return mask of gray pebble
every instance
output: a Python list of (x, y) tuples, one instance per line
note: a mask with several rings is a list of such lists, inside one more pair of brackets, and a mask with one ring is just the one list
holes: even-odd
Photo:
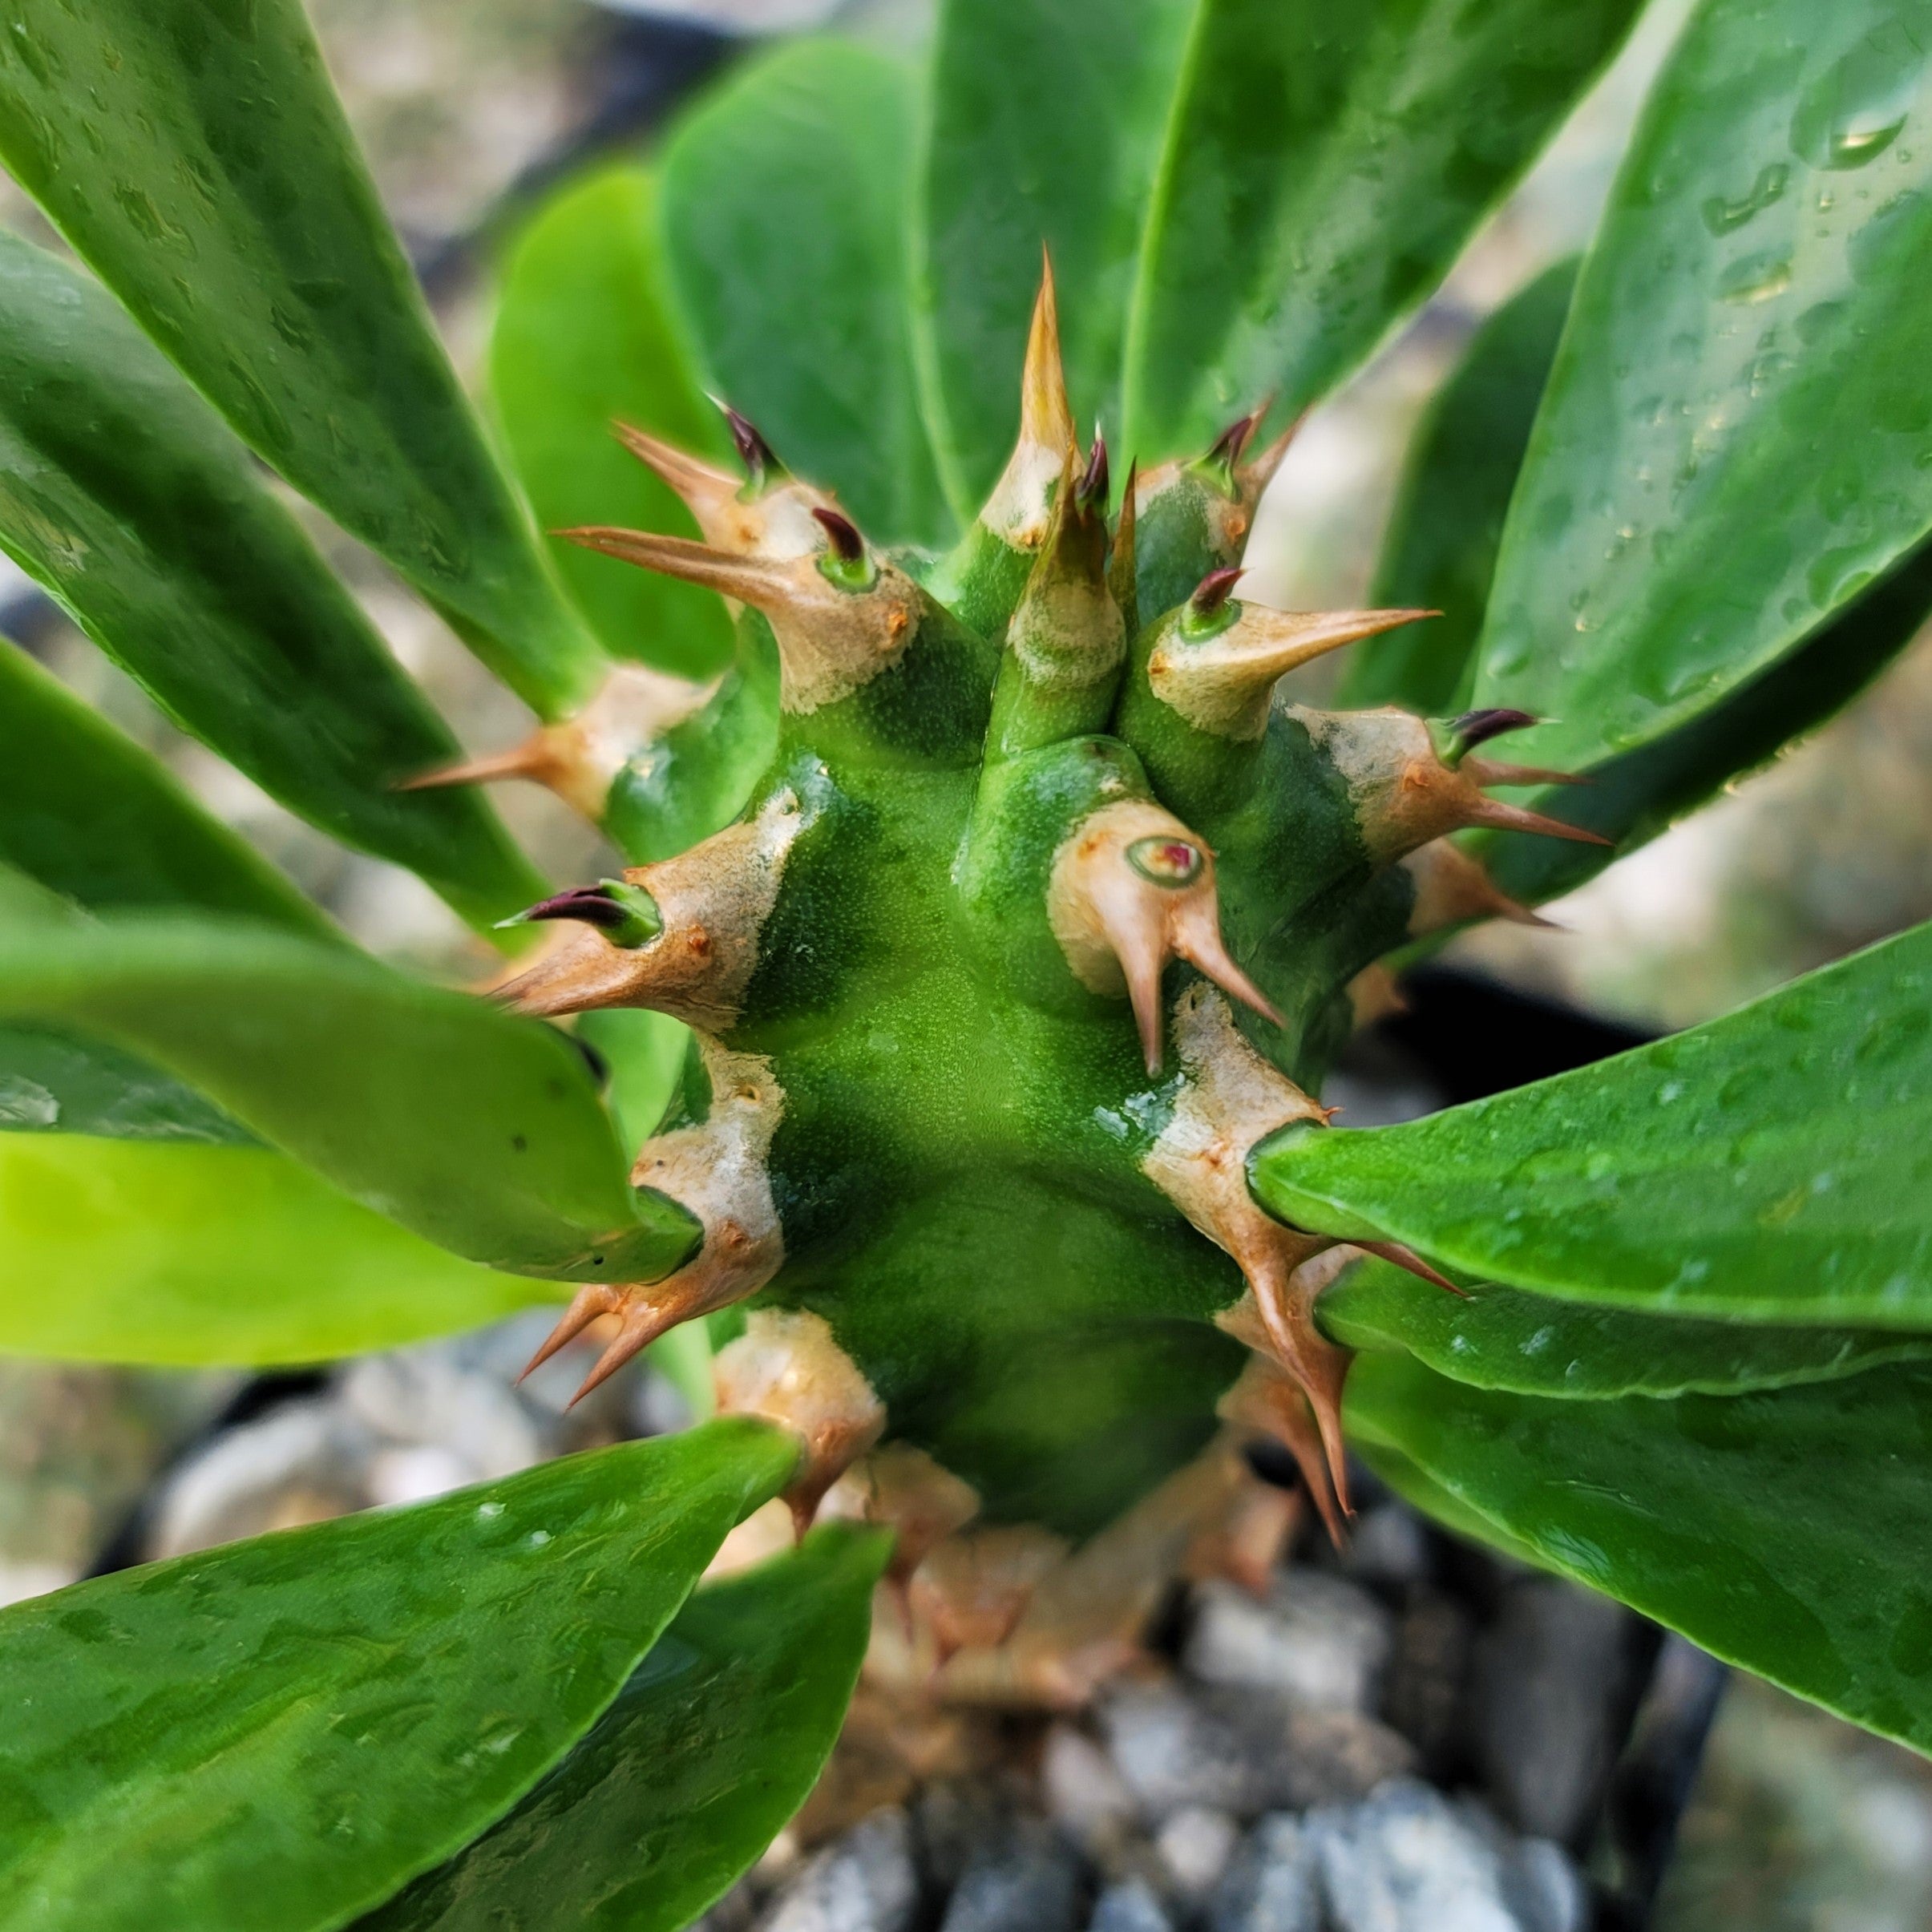
[(1306, 1820), (1305, 1831), (1315, 1849), (1332, 1932), (1577, 1932), (1580, 1889), (1562, 1898), (1551, 1881), (1550, 1845), (1529, 1857), (1474, 1806), (1453, 1805), (1439, 1792), (1412, 1780), (1389, 1783), (1360, 1805), (1317, 1811)]
[(1278, 1813), (1262, 1819), (1249, 1834), (1215, 1897), (1210, 1918), (1211, 1932), (1321, 1932), (1321, 1910), (1316, 1849), (1298, 1820)]
[(1088, 1932), (1174, 1932), (1174, 1922), (1151, 1888), (1140, 1879), (1132, 1878), (1109, 1888), (1101, 1897), (1089, 1925)]
[(907, 1932), (916, 1910), (919, 1891), (905, 1813), (895, 1809), (874, 1813), (828, 1848), (812, 1857), (761, 1922), (760, 1932)]
[(1075, 1932), (1079, 1917), (1081, 1870), (1074, 1853), (1055, 1833), (1029, 1822), (980, 1850), (968, 1863), (948, 1902), (940, 1932)]
[(1381, 1675), (1392, 1647), (1392, 1620), (1388, 1611), (1358, 1585), (1323, 1572), (1299, 1569), (1279, 1574), (1265, 1602), (1223, 1582), (1203, 1584), (1196, 1594), (1197, 1615), (1183, 1659), (1190, 1675), (1202, 1682), (1221, 1686), (1273, 1691), (1305, 1708), (1368, 1714), (1374, 1709)]

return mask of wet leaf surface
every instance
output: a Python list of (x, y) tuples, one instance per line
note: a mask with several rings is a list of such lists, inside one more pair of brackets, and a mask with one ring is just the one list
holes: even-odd
[(506, 1820), (451, 1864), (427, 1875), (362, 1924), (358, 1932), (679, 1932), (749, 1867), (808, 1795), (835, 1741), (870, 1635), (872, 1593), (891, 1546), (881, 1534), (831, 1525), (813, 1533), (797, 1551), (693, 1595), (597, 1725)]
[(91, 1581), (0, 1613), (0, 1659), (10, 1689), (10, 1716), (0, 1744), (0, 1910), (18, 1931), (299, 1932), (337, 1926), (455, 1850), (513, 1805), (596, 1722), (668, 1623), (726, 1531), (788, 1478), (796, 1443), (766, 1425), (741, 1419), (573, 1457), (411, 1508), (370, 1512)]

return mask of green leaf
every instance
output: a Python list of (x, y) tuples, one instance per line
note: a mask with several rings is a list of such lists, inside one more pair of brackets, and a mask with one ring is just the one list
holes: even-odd
[(661, 169), (662, 216), (673, 281), (718, 390), (756, 423), (785, 464), (833, 491), (875, 541), (940, 544), (952, 533), (919, 404), (911, 344), (907, 208), (915, 116), (914, 83), (900, 63), (863, 46), (831, 40), (795, 42), (751, 63), (685, 119), (666, 148)]
[(602, 1058), (609, 1069), (605, 1098), (616, 1120), (627, 1158), (634, 1160), (639, 1148), (662, 1119), (683, 1074), (691, 1039), (690, 1029), (667, 1015), (640, 1009), (614, 1008), (590, 1011), (578, 1017), (576, 1036)]
[(1146, 456), (1200, 447), (1228, 418), (1272, 392), (1290, 413), (1316, 398), (1369, 355), (1393, 323), (1429, 294), (1483, 215), (1508, 191), (1616, 48), (1642, 0), (1395, 0), (1347, 8), (1325, 0), (1198, 0), (1147, 220), (1126, 347), (1127, 443)]
[(0, 640), (0, 858), (41, 884), (85, 906), (115, 908), (189, 907), (269, 921), (320, 940), (333, 936), (333, 928), (294, 886), (193, 800), (158, 761), (103, 719), (16, 647)]
[(172, 359), (272, 467), (422, 589), (494, 669), (541, 710), (553, 712), (587, 693), (600, 655), (563, 604), (536, 549), (528, 519), (495, 469), (362, 166), (298, 0), (95, 0), (77, 10), (60, 0), (18, 0), (0, 43), (0, 159)]
[[(629, 422), (701, 455), (729, 456), (721, 419), (701, 395), (669, 305), (654, 180), (645, 171), (624, 164), (572, 181), (549, 198), (518, 237), (504, 264), (490, 349), (491, 390), (514, 465), (545, 529), (606, 523), (696, 536), (697, 526), (674, 493), (614, 440), (612, 422)], [(700, 678), (720, 670), (732, 656), (732, 627), (716, 596), (658, 573), (640, 570), (574, 546), (563, 546), (554, 560), (566, 586), (609, 652)]]
[(569, 1458), (412, 1508), (371, 1512), (91, 1581), (0, 1613), (0, 1660), (9, 1687), (9, 1720), (0, 1741), (0, 1915), (15, 1932), (325, 1932), (448, 1857), (515, 1803), (595, 1723), (649, 1650), (730, 1528), (787, 1479), (796, 1443), (766, 1425), (742, 1419)]
[(1853, 600), (1829, 624), (1760, 675), (1656, 742), (1593, 768), (1588, 788), (1552, 790), (1531, 800), (1536, 808), (1613, 839), (1616, 850), (1522, 835), (1483, 835), (1489, 868), (1504, 891), (1530, 902), (1555, 897), (1578, 886), (1617, 856), (1646, 843), (1709, 798), (1732, 779), (1768, 762), (1789, 741), (1822, 723), (1864, 689), (1918, 634), (1932, 606), (1932, 544), (1925, 544)]
[[(250, 456), (107, 294), (51, 256), (0, 232), (0, 544), (173, 718), (291, 808), (337, 838), (417, 871), (468, 916), (484, 923), (528, 902), (542, 882), (516, 851), (491, 809), (474, 791), (398, 792), (395, 781), (455, 758), (457, 744), (293, 520), (260, 480)], [(101, 758), (87, 774), (49, 774), (53, 748), (34, 748), (34, 771), (71, 795), (107, 781)], [(76, 823), (91, 830), (110, 811), (131, 817), (139, 802), (102, 798)], [(27, 735), (28, 721), (8, 717), (8, 737)]]
[(45, 1026), (0, 1025), (0, 1131), (91, 1134), (119, 1139), (178, 1141), (254, 1145), (253, 1135), (200, 1094), (133, 1054), (76, 1033)]
[(1251, 1185), (1268, 1210), (1299, 1226), (1401, 1239), (1471, 1275), (1564, 1296), (1652, 1310), (1747, 1320), (1932, 1327), (1932, 1148), (1924, 1129), (1932, 1104), (1932, 926), (1927, 924), (1800, 980), (1720, 1021), (1583, 1069), (1396, 1126), (1285, 1133), (1263, 1143), (1250, 1162)]
[(511, 1272), (568, 1279), (651, 1280), (674, 1269), (695, 1244), (696, 1223), (665, 1197), (630, 1187), (624, 1156), (581, 1057), (564, 1035), (472, 997), (419, 984), (360, 956), (239, 924), (124, 915), (87, 928), (0, 936), (0, 1014), (83, 1029), (139, 1054), (203, 1091), (241, 1124), (314, 1169), (356, 1200), (455, 1253)]
[(1477, 331), (1457, 369), (1437, 394), (1414, 436), (1368, 602), (1376, 608), (1435, 608), (1441, 616), (1373, 637), (1349, 651), (1336, 701), (1351, 708), (1396, 704), (1435, 717), (1451, 714), (1468, 680), (1509, 503), (1575, 283), (1578, 264), (1573, 260), (1554, 265), (1496, 310)]
[(1097, 414), (1118, 433), (1122, 340), (1140, 234), (1183, 41), (1198, 0), (1111, 0), (1101, 14), (1089, 0), (948, 0), (941, 12), (931, 70), (931, 120), (922, 187), (916, 298), (931, 407), (949, 489), (963, 517), (972, 515), (998, 477), (1017, 434), (1021, 368), (1045, 245), (1053, 257), (1070, 398), (1083, 421)]
[(487, 1836), (363, 1922), (358, 1932), (680, 1932), (755, 1860), (810, 1793), (836, 1739), (870, 1636), (871, 1597), (891, 1546), (880, 1534), (835, 1525), (814, 1531), (796, 1551), (693, 1595), (594, 1730)]
[[(285, 1155), (260, 1146), (210, 1143), (182, 1133), (103, 1139), (99, 1122), (80, 1130), (0, 1133), (0, 1244), (8, 1286), (0, 1301), (0, 1352), (49, 1358), (176, 1366), (252, 1366), (309, 1363), (426, 1340), (490, 1322), (548, 1298), (544, 1283), (486, 1269), (442, 1251), (355, 1202)], [(0, 1108), (19, 1091), (0, 1075)]]
[(1704, 0), (1655, 85), (1587, 261), (1508, 522), (1481, 647), (1476, 702), (1520, 706), (1551, 720), (1522, 742), (1534, 762), (1578, 767), (1645, 746), (1711, 706), (1813, 633), (1932, 526), (1932, 318), (1922, 295), (1932, 254), (1932, 148), (1912, 123), (1932, 114), (1932, 14), (1921, 0), (1851, 0), (1821, 12), (1806, 0)]
[[(1584, 1402), (1482, 1392), (1442, 1380), (1407, 1357), (1360, 1357), (1351, 1376), (1345, 1413), (1372, 1461), (1400, 1488), (1405, 1465), (1418, 1468), (1470, 1515), (1531, 1550), (1542, 1563), (1615, 1596), (1718, 1655), (1919, 1750), (1932, 1749), (1932, 1704), (1924, 1688), (1932, 1626), (1932, 1368), (1902, 1364), (1829, 1383), (1742, 1395)], [(1376, 1448), (1384, 1443), (1400, 1457), (1384, 1466)]]
[(1643, 1314), (1570, 1302), (1492, 1283), (1468, 1283), (1464, 1300), (1432, 1289), (1386, 1263), (1370, 1259), (1356, 1265), (1320, 1297), (1317, 1316), (1324, 1332), (1346, 1347), (1385, 1352), (1406, 1350), (1440, 1374), (1475, 1387), (1546, 1396), (1593, 1400), (1638, 1394), (1663, 1397), (1696, 1392), (1721, 1393), (1835, 1379), (1886, 1362), (1932, 1358), (1932, 1338), (1875, 1329), (1770, 1327)]

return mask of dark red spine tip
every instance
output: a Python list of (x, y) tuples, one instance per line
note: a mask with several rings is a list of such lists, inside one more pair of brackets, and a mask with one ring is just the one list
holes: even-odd
[(1097, 423), (1091, 451), (1085, 472), (1076, 486), (1076, 500), (1082, 509), (1107, 501), (1110, 492), (1109, 458), (1102, 430)]
[(757, 427), (735, 408), (721, 402), (719, 406), (724, 414), (739, 459), (754, 481), (761, 481), (768, 472), (780, 467), (773, 450)]
[(814, 507), (810, 513), (826, 532), (832, 554), (844, 563), (855, 563), (864, 558), (865, 544), (857, 527), (840, 512), (826, 507)]
[(532, 905), (516, 916), (516, 923), (548, 920), (573, 920), (608, 929), (620, 927), (633, 915), (604, 889), (598, 887), (572, 887)]
[(1202, 580), (1190, 600), (1190, 608), (1197, 616), (1209, 616), (1225, 607), (1232, 595), (1235, 585), (1245, 573), (1243, 567), (1231, 567), (1214, 570)]
[(1238, 418), (1219, 434), (1206, 454), (1206, 460), (1211, 464), (1225, 466), (1231, 471), (1238, 464), (1267, 411), (1268, 404), (1265, 404)]
[(1466, 751), (1497, 737), (1536, 725), (1541, 721), (1537, 716), (1519, 709), (1498, 708), (1472, 710), (1453, 720), (1450, 729), (1459, 746)]

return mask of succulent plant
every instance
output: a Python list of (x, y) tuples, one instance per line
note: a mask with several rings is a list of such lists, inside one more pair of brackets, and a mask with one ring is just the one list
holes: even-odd
[[(19, 0), (0, 39), (0, 156), (92, 272), (0, 236), (0, 544), (180, 726), (342, 843), (414, 870), (507, 960), (467, 990), (382, 964), (22, 651), (0, 657), (0, 1348), (160, 1364), (317, 1360), (445, 1332), (568, 1295), (533, 1366), (590, 1337), (587, 1390), (649, 1348), (677, 1348), (705, 1422), (463, 1493), (95, 1580), (0, 1615), (14, 1716), (0, 1746), (0, 1916), (18, 1927), (683, 1926), (742, 1872), (814, 1788), (867, 1652), (878, 1695), (920, 1705), (1077, 1705), (1122, 1663), (1173, 1578), (1266, 1573), (1291, 1507), (1243, 1452), (1272, 1441), (1337, 1539), (1350, 1514), (1348, 1438), (1384, 1481), (1457, 1530), (1591, 1583), (1863, 1724), (1932, 1746), (1926, 1665), (1932, 939), (1910, 932), (1678, 1039), (1400, 1127), (1337, 1128), (1319, 1097), (1334, 1057), (1403, 962), (1474, 920), (1522, 920), (1830, 714), (1906, 645), (1932, 603), (1925, 176), (1923, 21), (1894, 0), (1853, 0), (1822, 24), (1792, 0), (1700, 0), (1645, 111), (1589, 258), (1537, 279), (1481, 329), (1417, 435), (1373, 608), (1288, 612), (1252, 593), (1247, 543), (1296, 421), (1425, 297), (1625, 37), (1635, 0), (1376, 0), (1343, 22), (1293, 0), (952, 0), (917, 72), (852, 42), (803, 41), (750, 63), (686, 114), (656, 156), (570, 181), (530, 216), (501, 270), (489, 384), (507, 471), (458, 386), (343, 125), (297, 0)], [(523, 742), (464, 753), (257, 469), (256, 458), (387, 563), (536, 714)], [(510, 842), (483, 786), (543, 783), (608, 835), (604, 877), (545, 880)], [(782, 1497), (797, 1550), (693, 1591), (734, 1524)], [(1345, 652), (1337, 709), (1299, 701), (1287, 673)]]

